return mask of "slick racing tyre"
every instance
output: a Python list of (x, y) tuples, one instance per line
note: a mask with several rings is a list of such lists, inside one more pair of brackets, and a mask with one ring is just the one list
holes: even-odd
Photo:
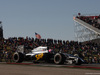
[(65, 60), (65, 58), (63, 54), (58, 53), (54, 55), (54, 63), (57, 64), (64, 64)]
[(24, 54), (23, 54), (19, 52), (15, 52), (13, 56), (13, 61), (17, 63), (19, 63), (23, 62), (24, 58)]

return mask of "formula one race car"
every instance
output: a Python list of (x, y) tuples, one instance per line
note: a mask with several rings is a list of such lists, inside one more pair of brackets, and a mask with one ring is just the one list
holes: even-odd
[(15, 52), (13, 56), (13, 61), (17, 63), (20, 63), (24, 61), (32, 60), (34, 64), (35, 63), (42, 61), (50, 63), (51, 62), (57, 64), (62, 64), (67, 63), (71, 64), (80, 65), (85, 61), (79, 57), (75, 56), (65, 53), (62, 53), (58, 52), (60, 53), (55, 53), (52, 49), (48, 49), (47, 47), (40, 46), (32, 50), (28, 53), (25, 54), (22, 50), (22, 52), (20, 51)]

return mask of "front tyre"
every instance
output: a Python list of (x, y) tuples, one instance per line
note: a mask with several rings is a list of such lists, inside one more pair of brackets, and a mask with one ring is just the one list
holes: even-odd
[(19, 52), (15, 52), (13, 56), (13, 61), (17, 63), (22, 63), (24, 59), (24, 54), (23, 54)]
[(54, 55), (54, 63), (57, 64), (64, 64), (65, 60), (65, 58), (63, 54), (58, 53)]

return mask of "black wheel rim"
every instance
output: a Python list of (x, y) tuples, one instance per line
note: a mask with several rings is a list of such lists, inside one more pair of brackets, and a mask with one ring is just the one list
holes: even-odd
[(60, 60), (60, 56), (56, 56), (55, 59), (56, 62), (59, 62)]

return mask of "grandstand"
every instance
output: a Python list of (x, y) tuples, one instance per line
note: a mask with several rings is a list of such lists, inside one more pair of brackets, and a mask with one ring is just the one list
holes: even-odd
[[(22, 37), (11, 37), (7, 39), (3, 38), (3, 32), (2, 23), (0, 20), (0, 51), (1, 55), (0, 53), (1, 60), (3, 61), (2, 59), (6, 59), (5, 58), (6, 53), (11, 57), (15, 51), (16, 51), (18, 46), (20, 45), (24, 45), (25, 53), (31, 52), (29, 51), (39, 46), (48, 46), (48, 48), (52, 49), (56, 52), (60, 52), (59, 51), (66, 53), (73, 54), (79, 54), (81, 53), (84, 57), (85, 60), (90, 63), (91, 62), (92, 64), (92, 61), (88, 59), (94, 59), (95, 56), (98, 59), (94, 61), (96, 62), (94, 63), (100, 63), (100, 62), (96, 61), (98, 60), (100, 61), (98, 57), (100, 57), (99, 54), (100, 56), (100, 47), (97, 43), (98, 43), (100, 32), (99, 24), (100, 24), (99, 20), (99, 16), (84, 16), (78, 15), (73, 18), (75, 23), (75, 32), (77, 40), (77, 41), (61, 40), (51, 39), (47, 38), (49, 39), (42, 39), (27, 37), (26, 38)], [(90, 42), (91, 39), (94, 42), (98, 42), (96, 43), (94, 43)], [(81, 43), (83, 42), (86, 41), (88, 42), (85, 44)], [(94, 19), (95, 18), (97, 19)], [(95, 22), (96, 21), (98, 22)]]
[(97, 16), (93, 15), (92, 16), (88, 15), (85, 15), (87, 16), (83, 15), (79, 14), (79, 15), (73, 17), (73, 18), (75, 25), (75, 36), (77, 41), (79, 42), (92, 41), (97, 43), (100, 44), (100, 15), (95, 15)]

